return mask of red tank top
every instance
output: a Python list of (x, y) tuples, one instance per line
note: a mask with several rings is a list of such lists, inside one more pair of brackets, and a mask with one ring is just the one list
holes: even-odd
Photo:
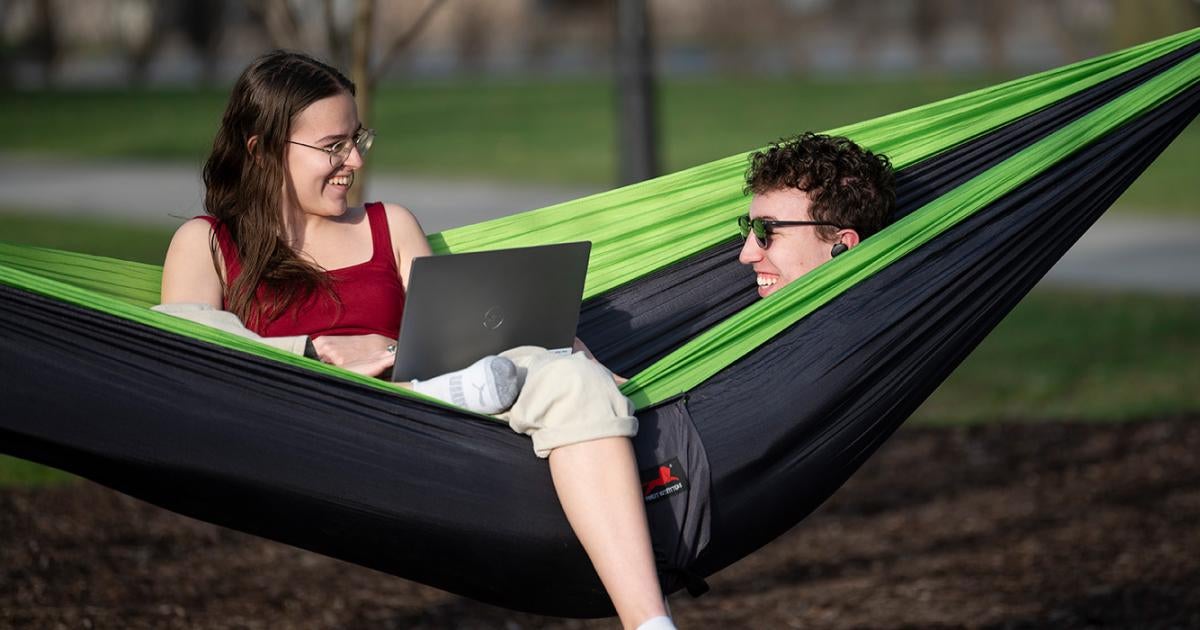
[[(342, 303), (340, 307), (326, 292), (319, 291), (290, 305), (271, 321), (249, 327), (264, 337), (307, 335), (313, 338), (328, 335), (347, 335), (378, 334), (395, 339), (399, 329), (405, 298), (404, 287), (399, 277), (393, 252), (385, 208), (379, 203), (366, 204), (366, 213), (370, 228), (373, 252), (371, 258), (363, 263), (328, 271), (333, 288)], [(213, 226), (225, 264), (227, 283), (232, 284), (241, 271), (238, 249), (225, 225), (211, 216), (200, 216)], [(258, 299), (268, 299), (266, 287), (257, 288)]]

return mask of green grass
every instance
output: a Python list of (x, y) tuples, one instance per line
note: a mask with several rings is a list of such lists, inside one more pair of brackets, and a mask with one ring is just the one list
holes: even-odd
[(75, 476), (62, 471), (12, 457), (0, 455), (0, 488), (9, 487), (29, 487), (50, 485), (77, 480)]
[[(1200, 412), (1200, 315), (1200, 297), (1037, 291), (1023, 301), (918, 411), (913, 421), (932, 424), (955, 424), (1007, 420), (1065, 419), (1102, 422), (1135, 419), (1150, 416)], [(102, 221), (20, 216), (0, 212), (0, 235), (7, 240), (159, 263), (171, 234), (168, 229), (132, 228)], [(72, 477), (16, 460), (0, 458), (0, 485), (49, 483)]]
[(110, 159), (163, 159), (200, 162), (209, 150), (227, 95), (214, 90), (91, 90), (69, 91), (25, 92), (5, 91), (0, 97), (0, 131), (5, 151)]
[(173, 231), (167, 228), (132, 225), (100, 219), (47, 216), (12, 208), (0, 208), (0, 241), (34, 245), (161, 265)]
[(1101, 293), (1037, 290), (1020, 303), (915, 414), (917, 422), (943, 424), (1011, 420), (1071, 419), (1086, 421), (1116, 421), (1200, 411), (1200, 297)]
[[(599, 81), (562, 82), (429, 82), (386, 86), (378, 93), (371, 123), (380, 133), (371, 161), (373, 170), (448, 177), (607, 186), (615, 180), (613, 93), (610, 83)], [(781, 136), (808, 129), (821, 130), (920, 105), (1000, 81), (996, 79), (889, 80), (713, 79), (663, 82), (659, 104), (664, 173), (674, 171), (754, 148)], [(74, 91), (0, 93), (0, 137), (5, 138), (3, 151), (99, 159), (174, 160), (199, 166), (209, 149), (227, 94), (218, 90)], [(1189, 164), (1200, 151), (1200, 124), (1192, 124), (1121, 200), (1121, 210), (1182, 214), (1200, 214), (1200, 188)]]

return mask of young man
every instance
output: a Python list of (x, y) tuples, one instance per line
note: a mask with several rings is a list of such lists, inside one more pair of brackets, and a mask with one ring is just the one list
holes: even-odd
[(753, 195), (748, 216), (739, 217), (739, 225), (746, 240), (738, 260), (755, 270), (759, 297), (766, 297), (823, 263), (855, 246), (890, 223), (895, 201), (894, 174), (887, 156), (873, 154), (844, 137), (833, 137), (807, 132), (799, 136), (781, 140), (752, 155), (746, 175), (745, 192)]

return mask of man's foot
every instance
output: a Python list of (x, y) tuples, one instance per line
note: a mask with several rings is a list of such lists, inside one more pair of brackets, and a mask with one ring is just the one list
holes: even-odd
[(638, 630), (676, 630), (676, 627), (670, 617), (664, 616), (659, 616), (648, 620), (638, 626)]
[(425, 381), (413, 380), (412, 385), (415, 391), (483, 414), (496, 414), (508, 409), (514, 402), (518, 393), (518, 376), (516, 367), (508, 358), (496, 356), (487, 356), (462, 370), (441, 375)]

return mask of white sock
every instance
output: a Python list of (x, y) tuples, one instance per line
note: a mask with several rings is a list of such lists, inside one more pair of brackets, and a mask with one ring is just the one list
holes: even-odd
[(649, 619), (638, 626), (637, 630), (676, 630), (676, 627), (670, 617), (664, 616), (660, 616)]
[(486, 356), (468, 367), (458, 371), (445, 374), (423, 381), (412, 380), (414, 391), (484, 414), (500, 413), (512, 405), (518, 395), (517, 371), (515, 365), (507, 358), (496, 356)]

